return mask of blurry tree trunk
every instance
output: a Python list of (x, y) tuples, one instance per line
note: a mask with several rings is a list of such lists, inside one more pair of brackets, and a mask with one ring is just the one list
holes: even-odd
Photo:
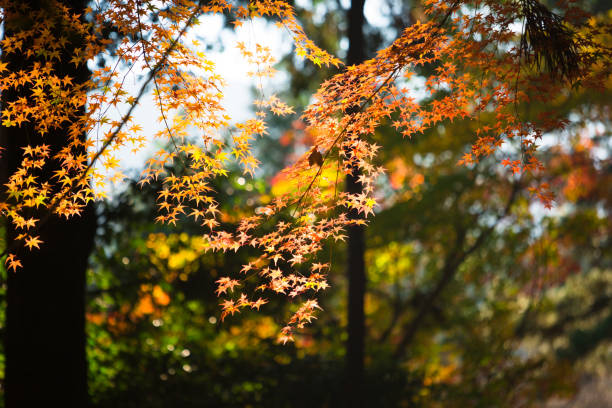
[[(364, 236), (364, 228), (360, 226), (350, 226), (348, 231), (347, 267), (348, 287), (348, 337), (346, 345), (346, 398), (348, 407), (359, 407), (364, 406), (364, 355), (365, 333), (364, 298), (366, 284), (364, 254), (365, 247)], [(364, 27), (365, 21), (363, 12), (365, 0), (352, 0), (348, 15), (348, 35), (349, 45), (346, 62), (347, 66), (361, 63), (365, 60)], [(355, 194), (363, 193), (363, 187), (358, 180), (359, 174), (355, 172), (346, 176), (346, 191)], [(349, 217), (356, 218), (360, 216), (353, 210)]]
[[(42, 211), (32, 212), (32, 216), (41, 220), (34, 235), (39, 235), (44, 243), (39, 250), (31, 251), (15, 246), (15, 237), (20, 233), (8, 222), (6, 226), (6, 246), (21, 259), (23, 267), (14, 272), (8, 271), (5, 346), (6, 366), (4, 387), (6, 408), (52, 407), (84, 407), (88, 406), (87, 381), (87, 368), (85, 350), (85, 280), (88, 257), (92, 249), (95, 226), (94, 210), (90, 205), (82, 215), (73, 217), (69, 220), (53, 215), (49, 217)], [(28, 124), (24, 123), (21, 127), (0, 128), (2, 145), (5, 149), (2, 153), (3, 180), (14, 173), (23, 160), (23, 146), (48, 144), (53, 155), (66, 145), (68, 138), (66, 128), (55, 129), (42, 137)], [(65, 55), (66, 60), (53, 64), (58, 77), (70, 76), (75, 84), (82, 83), (90, 77), (88, 69), (82, 66), (78, 68), (69, 63), (69, 55)], [(3, 26), (8, 36), (26, 28), (31, 23), (28, 15), (21, 16), (9, 15)], [(1, 57), (11, 71), (28, 70), (35, 57), (28, 59), (21, 55), (12, 54)], [(2, 104), (30, 93), (26, 84), (17, 91), (12, 89), (2, 92)], [(60, 163), (52, 160), (45, 165), (39, 181), (49, 180), (55, 170), (60, 169)], [(64, 0), (63, 3), (77, 13), (84, 14), (85, 0)], [(52, 6), (44, 0), (32, 0), (25, 2), (33, 11)], [(83, 40), (71, 38), (73, 47), (79, 47)]]

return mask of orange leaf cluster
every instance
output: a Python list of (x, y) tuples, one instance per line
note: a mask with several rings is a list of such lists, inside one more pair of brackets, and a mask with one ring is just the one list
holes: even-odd
[[(241, 285), (243, 276), (256, 275), (260, 283), (258, 290), (300, 299), (301, 304), (281, 333), (281, 342), (293, 339), (293, 330), (311, 321), (318, 306), (314, 294), (329, 286), (325, 275), (330, 265), (318, 263), (316, 256), (327, 240), (343, 240), (346, 226), (363, 223), (376, 210), (375, 181), (385, 170), (375, 163), (378, 146), (371, 140), (377, 127), (391, 123), (403, 137), (411, 137), (446, 121), (463, 120), (475, 123), (474, 145), (460, 162), (469, 165), (498, 151), (503, 144), (516, 147), (516, 157), (506, 157), (501, 163), (513, 173), (537, 173), (543, 168), (535, 153), (543, 134), (565, 128), (566, 120), (551, 114), (534, 121), (521, 118), (515, 108), (522, 102), (536, 103), (564, 96), (568, 88), (552, 74), (525, 62), (537, 60), (537, 47), (520, 48), (516, 24), (523, 19), (521, 2), (427, 0), (425, 20), (408, 27), (391, 45), (363, 64), (348, 67), (322, 85), (302, 118), (313, 141), (312, 148), (280, 174), (290, 187), (234, 227), (221, 224), (224, 217), (212, 186), (214, 179), (227, 176), (230, 163), (235, 161), (247, 175), (253, 175), (259, 165), (251, 141), (267, 134), (266, 110), (282, 116), (294, 111), (274, 95), (256, 100), (257, 115), (241, 123), (233, 123), (223, 107), (225, 81), (197, 40), (188, 42), (186, 33), (206, 15), (222, 14), (237, 26), (256, 17), (272, 18), (293, 37), (296, 53), (317, 65), (341, 65), (339, 60), (311, 43), (300, 26), (289, 3), (278, 0), (258, 0), (243, 8), (224, 0), (196, 1), (108, 0), (88, 10), (85, 17), (76, 14), (58, 2), (34, 11), (19, 1), (0, 2), (2, 22), (27, 21), (21, 28), (7, 25), (0, 45), (3, 56), (22, 55), (25, 63), (18, 70), (0, 61), (0, 92), (6, 95), (2, 111), (3, 127), (28, 127), (43, 136), (53, 129), (66, 129), (70, 139), (58, 152), (43, 144), (25, 147), (19, 169), (8, 178), (0, 213), (21, 232), (16, 241), (32, 250), (42, 243), (36, 233), (40, 220), (30, 215), (33, 208), (68, 217), (79, 215), (90, 201), (104, 197), (107, 183), (122, 178), (116, 151), (127, 148), (138, 151), (151, 135), (172, 147), (158, 151), (147, 163), (140, 183), (161, 179), (165, 188), (159, 193), (159, 222), (175, 224), (183, 217), (191, 217), (203, 227), (206, 251), (236, 251), (244, 247), (255, 247), (261, 254), (242, 268), (240, 277), (220, 277), (216, 294), (228, 295)], [(575, 24), (576, 35), (571, 46), (579, 52), (572, 81), (597, 89), (610, 76), (610, 48), (597, 40), (603, 28), (593, 23), (578, 25), (583, 17), (569, 6), (565, 16), (568, 25)], [(132, 113), (148, 85), (152, 85), (162, 131), (147, 136)], [(247, 62), (258, 68), (250, 73), (257, 80), (274, 76), (274, 59), (266, 45), (256, 44), (252, 49), (241, 43), (237, 45)], [(61, 64), (83, 66), (101, 56), (113, 62), (93, 71), (88, 82), (74, 84), (74, 79), (61, 74)], [(222, 302), (222, 318), (246, 308), (259, 309), (268, 299), (250, 300), (246, 293), (237, 293)], [(430, 72), (426, 79), (427, 100), (416, 100), (410, 78), (419, 71)], [(345, 193), (338, 186), (344, 174), (357, 174), (363, 188), (360, 194)], [(125, 84), (126, 76), (136, 68), (147, 75), (137, 93)], [(553, 198), (546, 184), (532, 186), (530, 191), (549, 207)], [(21, 264), (12, 252), (4, 262), (15, 271)], [(52, 164), (62, 164), (47, 182), (41, 177)], [(111, 25), (120, 39), (114, 45), (106, 30)], [(168, 173), (175, 163), (182, 167), (181, 174)], [(363, 218), (348, 217), (349, 212), (358, 212)], [(83, 39), (78, 48), (70, 38)], [(159, 292), (158, 303), (166, 302)]]

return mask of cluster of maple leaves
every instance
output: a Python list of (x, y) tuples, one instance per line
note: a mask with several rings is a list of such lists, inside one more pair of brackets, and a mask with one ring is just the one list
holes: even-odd
[[(14, 251), (15, 244), (37, 249), (42, 242), (36, 232), (41, 220), (28, 215), (34, 207), (65, 217), (77, 216), (90, 201), (105, 198), (105, 184), (122, 178), (116, 153), (121, 148), (142, 149), (150, 136), (165, 140), (171, 148), (161, 150), (147, 161), (140, 183), (162, 179), (164, 187), (160, 193), (158, 222), (174, 224), (182, 217), (192, 217), (204, 227), (205, 251), (235, 251), (248, 246), (259, 249), (259, 254), (234, 275), (218, 279), (217, 295), (224, 296), (222, 318), (246, 308), (259, 309), (268, 299), (238, 291), (247, 276), (259, 276), (257, 291), (283, 294), (301, 301), (278, 338), (283, 342), (292, 340), (294, 330), (315, 319), (317, 291), (327, 288), (328, 263), (319, 263), (316, 256), (327, 240), (343, 240), (346, 226), (365, 223), (376, 207), (375, 184), (384, 169), (376, 163), (377, 145), (371, 141), (378, 126), (389, 123), (405, 138), (450, 120), (494, 123), (477, 127), (472, 149), (460, 163), (468, 165), (499, 151), (502, 145), (514, 147), (514, 157), (503, 157), (500, 162), (514, 173), (535, 174), (543, 168), (535, 153), (542, 134), (563, 129), (567, 122), (549, 112), (536, 121), (520, 118), (516, 105), (564, 97), (565, 81), (554, 80), (554, 73), (527, 65), (524, 51), (516, 45), (521, 34), (515, 27), (524, 20), (525, 1), (425, 1), (425, 20), (408, 27), (391, 45), (363, 64), (348, 67), (322, 85), (302, 117), (314, 142), (311, 150), (281, 172), (293, 189), (278, 195), (233, 227), (222, 225), (222, 208), (216, 200), (212, 180), (227, 176), (229, 163), (236, 161), (246, 174), (253, 175), (259, 164), (252, 148), (253, 139), (266, 135), (266, 111), (282, 116), (294, 111), (275, 96), (257, 100), (254, 118), (234, 124), (222, 105), (225, 82), (197, 40), (188, 41), (186, 33), (202, 15), (222, 14), (236, 26), (255, 18), (272, 18), (294, 38), (295, 53), (318, 65), (340, 65), (341, 61), (314, 45), (303, 32), (290, 5), (281, 0), (259, 0), (244, 7), (225, 0), (191, 1), (108, 0), (80, 17), (59, 3), (48, 9), (31, 10), (16, 0), (1, 3), (3, 21), (29, 15), (27, 27), (6, 33), (1, 43), (3, 55), (21, 54), (31, 65), (16, 73), (0, 62), (0, 92), (15, 90), (23, 94), (2, 107), (2, 123), (5, 127), (29, 125), (42, 136), (51, 129), (67, 129), (71, 140), (55, 155), (46, 145), (26, 146), (20, 169), (9, 177), (0, 211), (21, 233), (5, 254), (7, 267), (15, 272), (21, 264)], [(597, 89), (609, 75), (610, 50), (597, 39), (605, 30), (569, 4), (565, 6), (565, 22), (576, 29), (574, 48), (581, 51), (571, 81)], [(162, 129), (156, 135), (145, 135), (132, 113), (148, 85), (152, 85)], [(236, 44), (248, 64), (257, 67), (248, 74), (258, 79), (274, 76), (274, 61), (267, 46), (257, 43), (251, 48), (242, 43)], [(102, 55), (114, 63), (92, 71), (89, 81), (77, 84), (61, 73), (60, 62), (82, 66)], [(415, 100), (410, 79), (418, 70), (429, 71), (425, 88), (432, 97), (428, 103)], [(342, 175), (358, 171), (362, 190), (358, 195), (341, 191)], [(134, 94), (125, 84), (126, 75), (134, 70), (147, 73), (141, 88)], [(548, 207), (553, 197), (544, 183), (529, 188)], [(49, 163), (62, 163), (49, 182), (39, 181)], [(109, 25), (115, 28), (120, 42), (114, 44), (105, 31)], [(168, 172), (175, 162), (187, 168), (179, 175)], [(82, 47), (75, 47), (68, 37), (82, 38)], [(364, 218), (348, 217), (349, 211), (358, 211)], [(102, 169), (114, 171), (110, 178)], [(537, 54), (526, 60), (537, 61)]]

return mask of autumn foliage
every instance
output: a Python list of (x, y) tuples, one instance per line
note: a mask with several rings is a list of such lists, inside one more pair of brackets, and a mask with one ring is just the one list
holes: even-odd
[[(106, 198), (105, 185), (125, 177), (119, 170), (118, 149), (142, 149), (152, 138), (164, 140), (170, 148), (158, 151), (145, 165), (140, 184), (162, 179), (164, 187), (158, 196), (159, 223), (175, 224), (183, 217), (191, 217), (203, 226), (202, 251), (236, 251), (249, 246), (259, 251), (241, 270), (218, 280), (216, 293), (223, 297), (221, 318), (247, 308), (259, 310), (274, 293), (296, 300), (296, 310), (280, 333), (280, 342), (292, 340), (294, 331), (315, 319), (318, 292), (329, 286), (326, 277), (330, 264), (316, 257), (328, 240), (343, 240), (346, 226), (365, 223), (377, 206), (376, 179), (385, 172), (376, 159), (378, 147), (372, 140), (378, 126), (391, 124), (404, 139), (449, 121), (465, 120), (477, 124), (472, 148), (458, 164), (470, 166), (487, 156), (496, 155), (510, 177), (523, 177), (533, 195), (550, 208), (554, 199), (547, 183), (538, 181), (545, 170), (536, 153), (544, 134), (564, 129), (568, 122), (549, 111), (535, 121), (520, 117), (517, 105), (566, 98), (568, 86), (602, 89), (610, 73), (610, 50), (602, 39), (611, 29), (596, 22), (570, 2), (565, 2), (561, 14), (549, 11), (534, 0), (500, 1), (425, 1), (425, 20), (406, 28), (393, 43), (359, 66), (342, 67), (340, 60), (317, 47), (308, 39), (287, 2), (272, 0), (251, 1), (246, 7), (223, 0), (204, 2), (187, 1), (110, 0), (80, 16), (50, 0), (48, 8), (32, 11), (18, 1), (2, 1), (2, 20), (24, 22), (19, 30), (9, 27), (1, 45), (3, 55), (21, 55), (29, 67), (18, 71), (0, 62), (0, 91), (20, 94), (2, 107), (2, 126), (25, 127), (43, 136), (52, 129), (69, 128), (69, 142), (57, 153), (44, 144), (26, 146), (19, 169), (9, 176), (0, 205), (0, 213), (21, 232), (16, 241), (6, 243), (5, 262), (10, 270), (19, 273), (18, 247), (35, 250), (43, 244), (36, 230), (52, 214), (68, 218), (78, 216), (90, 201)], [(245, 175), (254, 176), (259, 164), (252, 145), (255, 138), (267, 136), (267, 116), (293, 113), (293, 109), (260, 86), (254, 118), (235, 123), (223, 107), (225, 81), (199, 42), (188, 35), (203, 15), (221, 14), (236, 27), (256, 18), (274, 19), (280, 29), (292, 34), (295, 53), (318, 65), (337, 66), (340, 73), (323, 83), (302, 117), (313, 143), (308, 151), (279, 175), (288, 186), (235, 225), (224, 222), (223, 206), (217, 200), (212, 181), (229, 175), (229, 166), (238, 163)], [(237, 44), (252, 77), (258, 80), (275, 76), (274, 60), (265, 44)], [(145, 135), (133, 112), (148, 87), (152, 87), (163, 130), (154, 135)], [(59, 74), (58, 64), (67, 61), (81, 67), (102, 56), (113, 63), (94, 69), (88, 82), (74, 85), (73, 78)], [(433, 98), (427, 104), (416, 98), (411, 79), (416, 72), (427, 73), (426, 90)], [(349, 194), (340, 187), (346, 174), (359, 174), (362, 193)], [(126, 85), (126, 76), (133, 71), (146, 73), (136, 93)], [(49, 179), (41, 176), (51, 165), (60, 166)], [(82, 48), (74, 48), (73, 37), (85, 38)], [(169, 171), (176, 163), (185, 169), (179, 175)], [(357, 211), (363, 218), (348, 217), (349, 211)], [(109, 31), (116, 31), (119, 42), (112, 41)], [(164, 298), (154, 287), (152, 298)]]

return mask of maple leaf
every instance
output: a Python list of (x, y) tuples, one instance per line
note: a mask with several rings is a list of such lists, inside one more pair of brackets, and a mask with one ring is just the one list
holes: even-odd
[(225, 318), (228, 314), (233, 315), (235, 313), (240, 311), (239, 307), (237, 306), (233, 300), (226, 300), (221, 303), (222, 308), (221, 321), (224, 321)]
[(269, 302), (266, 299), (258, 298), (257, 301), (252, 302), (251, 304), (251, 308), (259, 310), (261, 306)]
[(16, 258), (17, 257), (13, 254), (9, 254), (5, 260), (5, 264), (8, 265), (8, 269), (12, 269), (14, 273), (18, 270), (16, 269), (19, 268), (23, 267), (20, 260)]
[(245, 273), (245, 274), (252, 269), (253, 269), (253, 265), (252, 263), (248, 263), (248, 264), (242, 266), (241, 273)]
[(25, 244), (30, 250), (34, 247), (36, 247), (38, 249), (40, 249), (39, 244), (42, 243), (38, 236), (34, 236), (36, 237), (30, 237), (25, 239)]
[(311, 265), (311, 269), (314, 273), (314, 271), (320, 272), (321, 270), (329, 268), (329, 264), (327, 263), (323, 264), (319, 263), (314, 263)]
[(228, 277), (223, 277), (219, 279), (216, 282), (218, 286), (216, 293), (218, 296), (227, 292), (228, 290), (232, 292), (233, 288), (240, 285), (240, 283), (238, 280), (232, 279)]
[(276, 266), (278, 261), (280, 259), (284, 259), (282, 255), (278, 253), (275, 253), (271, 258)]
[(280, 333), (277, 339), (278, 342), (283, 344), (284, 346), (287, 342), (291, 342), (295, 341), (294, 339), (292, 330), (293, 330), (291, 326), (286, 326), (282, 328)]

